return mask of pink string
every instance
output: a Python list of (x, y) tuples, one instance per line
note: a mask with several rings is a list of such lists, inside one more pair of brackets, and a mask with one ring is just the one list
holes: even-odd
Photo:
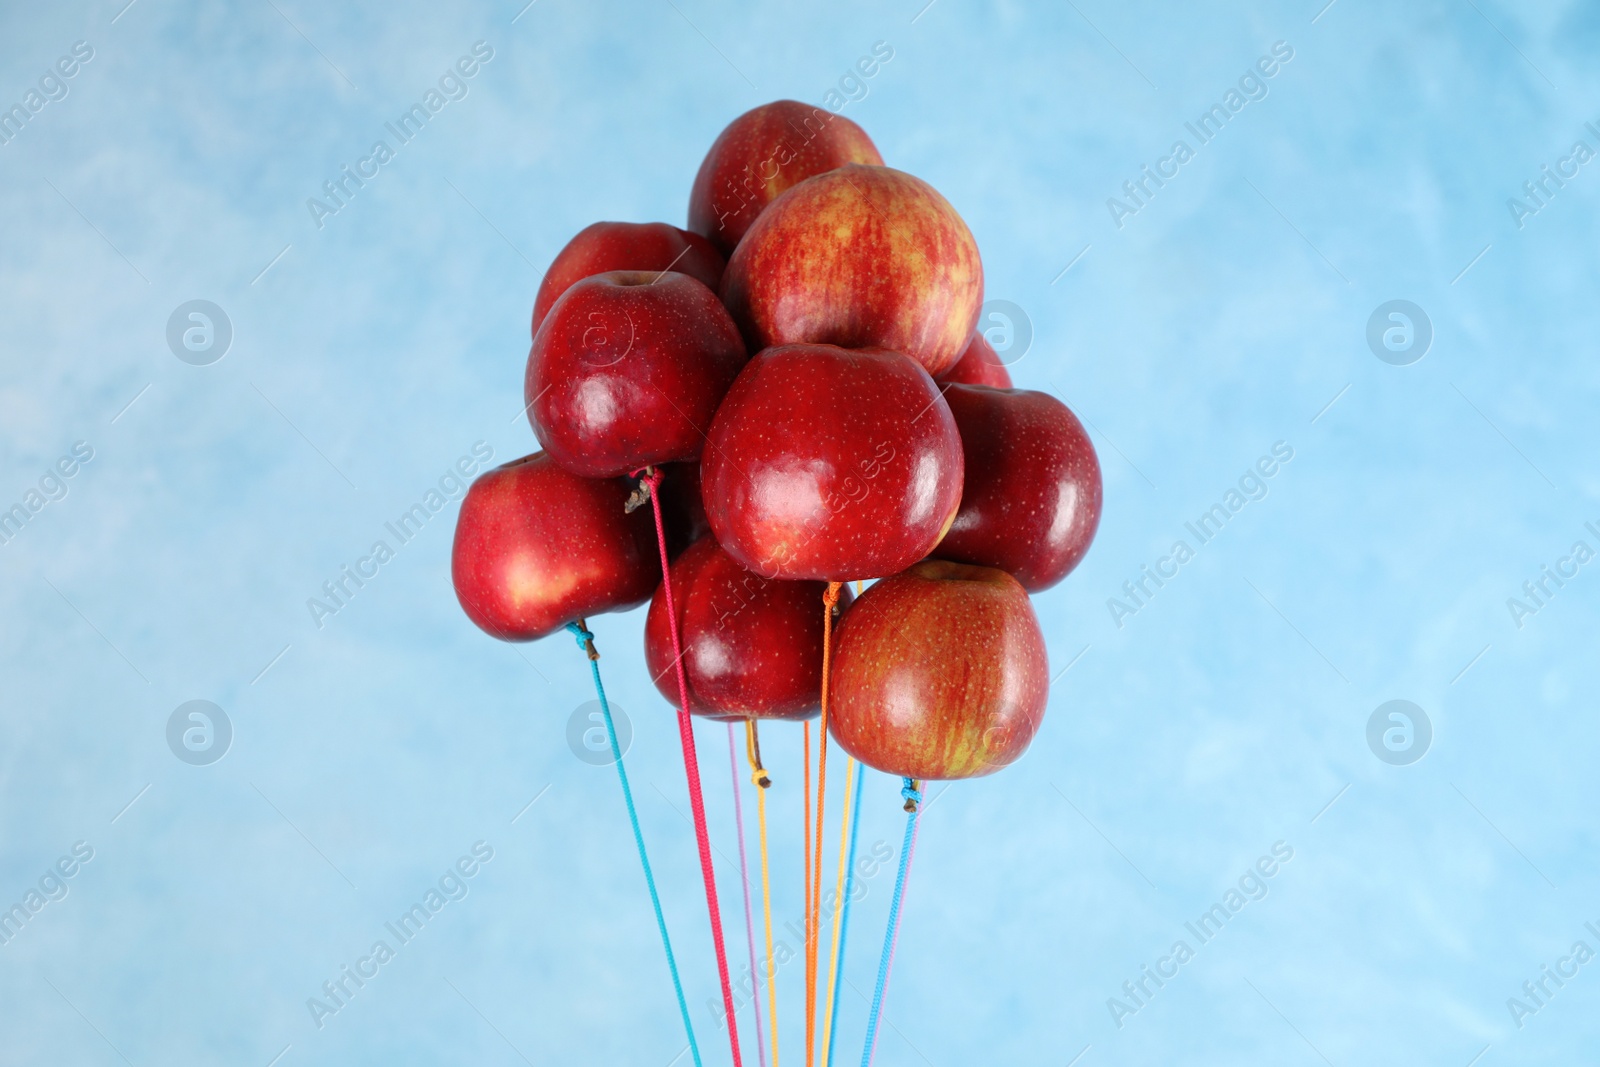
[(759, 1063), (761, 1067), (766, 1067), (766, 1060), (757, 972), (757, 954), (754, 930), (745, 836), (740, 796), (741, 782), (736, 751), (734, 723), (730, 721), (727, 725), (734, 805), (738, 834), (738, 845), (752, 983), (752, 1001)]
[(678, 725), (709, 918), (729, 1034), (733, 1067), (742, 1067), (734, 1005), (697, 758), (678, 623), (670, 579), (670, 563), (658, 490), (663, 475), (659, 469), (645, 468), (635, 473), (648, 488), (654, 515), (662, 572), (662, 587), (672, 640), (679, 693)]

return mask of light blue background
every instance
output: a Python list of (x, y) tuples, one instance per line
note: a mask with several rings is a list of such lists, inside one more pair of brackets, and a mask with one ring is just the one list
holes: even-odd
[[(721, 126), (744, 109), (781, 96), (816, 102), (880, 39), (895, 53), (844, 113), (866, 126), (889, 163), (931, 180), (966, 216), (984, 252), (989, 294), (1024, 306), (1036, 332), (1017, 382), (1059, 393), (1093, 425), (1107, 483), (1104, 524), (1083, 566), (1037, 602), (1057, 679), (1042, 734), (1020, 765), (938, 795), (924, 820), (879, 1064), (1546, 1064), (1583, 1062), (1600, 1043), (1600, 962), (1517, 1027), (1505, 1003), (1600, 921), (1595, 646), (1600, 564), (1590, 564), (1519, 630), (1505, 602), (1600, 521), (1596, 269), (1600, 163), (1591, 163), (1519, 230), (1505, 202), (1600, 120), (1600, 18), (1592, 5), (1475, 0), (1189, 5), (905, 2), (743, 5), (705, 0), (367, 5), (114, 2), (8, 6), (0, 16), (0, 102), (8, 106), (80, 38), (95, 57), (0, 155), (0, 505), (10, 507), (78, 439), (95, 457), (0, 555), (0, 903), (11, 903), (79, 839), (96, 855), (0, 954), (0, 1058), (7, 1063), (620, 1063), (665, 1067), (684, 1045), (613, 773), (573, 758), (564, 724), (590, 694), (585, 661), (565, 636), (514, 649), (485, 638), (456, 607), (448, 576), (453, 503), (320, 630), (305, 604), (480, 439), (504, 462), (535, 447), (519, 411), (529, 308), (543, 267), (571, 234), (594, 219), (682, 221), (694, 167)], [(596, 621), (607, 681), (636, 731), (629, 760), (707, 1063), (728, 1062), (708, 1007), (715, 980), (671, 712), (644, 677), (638, 612)], [(479, 839), (495, 856), (434, 921), (319, 1031), (305, 1003)], [(321, 231), (304, 205), (480, 39), (495, 58)], [(1280, 39), (1295, 53), (1254, 101), (1119, 230), (1105, 204)], [(1105, 605), (1278, 440), (1295, 459), (1123, 628)], [(1107, 1004), (1279, 840), (1295, 854), (1253, 902), (1119, 1030)], [(770, 729), (777, 912), (799, 919), (798, 731)], [(698, 730), (734, 959), (744, 956), (724, 731)], [(881, 873), (859, 909), (844, 998), (841, 1062), (854, 1062), (889, 894)], [(231, 752), (209, 768), (179, 763), (163, 737), (172, 709), (197, 697), (220, 703), (235, 726)], [(227, 357), (205, 368), (177, 361), (163, 338), (172, 309), (196, 297), (220, 303), (236, 331)], [(1415, 700), (1435, 725), (1432, 751), (1408, 768), (1380, 763), (1364, 740), (1368, 715), (1391, 698)], [(1436, 336), (1420, 363), (1391, 367), (1366, 347), (1367, 316), (1395, 297), (1422, 305)], [(862, 841), (899, 844), (897, 782), (872, 775)], [(800, 965), (782, 973), (784, 1060), (800, 1062)]]

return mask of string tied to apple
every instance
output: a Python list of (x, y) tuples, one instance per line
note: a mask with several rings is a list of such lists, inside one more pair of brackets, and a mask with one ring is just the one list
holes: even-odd
[(715, 957), (717, 964), (732, 1057), (734, 1067), (742, 1065), (730, 971), (728, 962), (691, 716), (690, 702), (677, 614), (671, 582), (671, 564), (659, 492), (663, 471), (648, 464), (632, 471), (646, 489), (651, 503), (661, 570), (661, 590), (664, 600), (673, 651), (679, 701), (677, 718), (683, 759)]
[(915, 851), (922, 794), (918, 779), (907, 777), (902, 780), (901, 794), (905, 799), (905, 809), (908, 813), (907, 822), (896, 879), (892, 895), (884, 945), (869, 1013), (866, 1039), (861, 1067), (870, 1067), (875, 1053), (880, 1018), (898, 938), (901, 917), (911, 863)]
[[(806, 1000), (807, 1018), (807, 1064), (813, 1063), (817, 1018), (816, 1014), (821, 926), (821, 899), (828, 743), (829, 685), (833, 625), (841, 597), (843, 582), (830, 579), (821, 594), (824, 606), (820, 706), (818, 772), (815, 811), (815, 829), (806, 843), (814, 848), (814, 853), (808, 849), (805, 870), (807, 882)], [(828, 1025), (824, 1022), (824, 1043), (826, 1045)]]
[(582, 617), (568, 624), (567, 628), (576, 636), (578, 644), (585, 652), (590, 661), (598, 661), (600, 656), (594, 643), (594, 635), (586, 627), (586, 622)]
[[(644, 667), (675, 716), (733, 1067), (741, 1067), (741, 1046), (692, 716), (725, 722), (751, 975), (764, 968), (768, 994), (751, 1005), (758, 1067), (778, 1067), (779, 1042), (767, 806), (773, 781), (763, 761), (757, 723), (795, 723), (803, 772), (787, 782), (801, 793), (806, 1067), (833, 1067), (867, 767), (900, 782), (906, 825), (861, 1063), (872, 1065), (928, 783), (993, 775), (1020, 757), (1042, 726), (1050, 679), (1042, 629), (1028, 597), (1061, 582), (1087, 551), (1101, 517), (1101, 470), (1083, 424), (1054, 396), (1015, 387), (980, 326), (985, 280), (975, 238), (952, 204), (924, 181), (889, 167), (858, 125), (792, 101), (775, 101), (739, 116), (712, 145), (690, 192), (689, 230), (665, 223), (595, 222), (560, 250), (538, 287), (522, 384), (526, 415), (541, 449), (478, 476), (463, 499), (450, 564), (459, 605), (490, 636), (533, 642), (566, 628), (586, 655), (695, 1065), (702, 1063), (586, 618), (647, 606)], [(767, 960), (758, 960), (752, 875), (740, 791), (755, 790)], [(822, 894), (825, 816), (837, 811), (839, 845), (832, 906)], [(842, 796), (827, 802), (830, 745), (846, 756)], [(822, 960), (824, 908), (832, 912), (832, 958)], [(750, 785), (739, 764), (736, 725), (743, 722)]]
[(685, 996), (647, 849), (644, 841), (613, 718), (599, 669), (599, 654), (594, 643), (594, 634), (587, 629), (585, 621), (580, 618), (566, 624), (565, 628), (572, 634), (588, 658), (595, 690), (612, 755), (618, 774), (625, 805), (636, 844), (681, 1016), (694, 1063), (700, 1067), (701, 1061)]
[[(778, 1022), (776, 992), (776, 966), (774, 954), (773, 917), (771, 902), (771, 884), (768, 857), (768, 825), (766, 811), (767, 790), (771, 785), (771, 780), (762, 764), (756, 720), (748, 717), (745, 721), (747, 755), (757, 796), (758, 823), (761, 864), (762, 896), (766, 949), (766, 963), (768, 998), (768, 1022), (771, 1044), (771, 1061), (774, 1067), (778, 1065)], [(759, 1015), (759, 1001), (755, 1014)]]
[[(640, 483), (631, 491), (624, 505), (624, 514), (631, 514), (646, 503), (650, 497), (650, 488), (642, 478)], [(640, 471), (634, 472), (634, 476), (647, 475), (656, 471), (653, 466), (647, 466)]]

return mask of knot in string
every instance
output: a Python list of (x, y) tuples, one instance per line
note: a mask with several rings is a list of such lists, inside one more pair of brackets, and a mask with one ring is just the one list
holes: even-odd
[(905, 801), (904, 810), (908, 812), (916, 812), (923, 798), (917, 779), (904, 778), (901, 794)]
[(823, 595), (823, 600), (826, 607), (832, 612), (836, 611), (842, 588), (842, 583), (829, 581)]
[(600, 656), (594, 644), (594, 635), (586, 627), (584, 620), (580, 619), (566, 624), (566, 629), (575, 636), (578, 645), (584, 650), (590, 661), (598, 661)]

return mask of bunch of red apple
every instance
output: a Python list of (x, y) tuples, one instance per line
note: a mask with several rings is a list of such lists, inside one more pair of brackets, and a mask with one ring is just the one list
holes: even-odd
[(650, 598), (645, 653), (659, 689), (676, 702), (675, 657), (651, 507), (628, 509), (642, 476), (658, 481), (691, 711), (719, 719), (804, 719), (819, 710), (826, 583), (877, 579), (857, 600), (843, 590), (831, 661), (829, 731), (850, 754), (885, 773), (947, 780), (989, 773), (1017, 759), (1033, 738), (1044, 711), (1049, 680), (1044, 641), (1028, 595), (1058, 583), (1085, 554), (1099, 521), (1102, 482), (1095, 452), (1078, 419), (1055, 397), (1018, 389), (977, 327), (984, 284), (978, 249), (961, 216), (927, 183), (887, 166), (860, 126), (818, 108), (783, 100), (742, 114), (717, 138), (693, 182), (687, 231), (662, 223), (594, 223), (557, 254), (537, 293), (524, 386), (529, 419), (544, 450), (481, 475), (463, 501), (452, 558), (455, 589), (469, 617), (496, 638), (535, 640), (580, 617), (633, 607)]

